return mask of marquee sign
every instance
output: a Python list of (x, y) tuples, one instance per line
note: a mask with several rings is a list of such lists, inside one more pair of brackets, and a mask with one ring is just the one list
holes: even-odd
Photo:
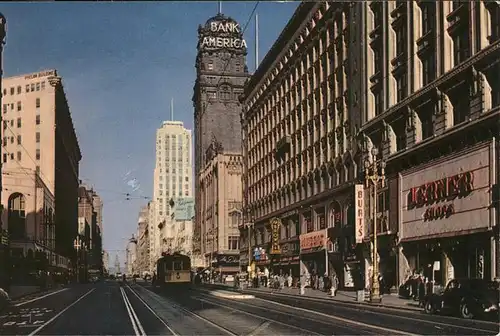
[(234, 22), (221, 20), (222, 21), (212, 21), (207, 29), (208, 29), (208, 33), (200, 38), (200, 49), (219, 49), (223, 48), (228, 49), (247, 49), (247, 42), (243, 39), (241, 29), (238, 23)]
[(358, 183), (355, 187), (355, 235), (356, 243), (362, 243), (365, 235), (365, 225), (364, 202), (364, 185)]
[(282, 223), (280, 218), (273, 218), (271, 221), (271, 231), (272, 235), (271, 240), (271, 254), (276, 255), (274, 254), (279, 254), (281, 253), (281, 249), (279, 241), (280, 241), (280, 236)]

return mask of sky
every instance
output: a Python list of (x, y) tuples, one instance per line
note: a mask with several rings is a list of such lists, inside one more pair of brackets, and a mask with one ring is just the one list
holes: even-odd
[[(127, 241), (136, 230), (139, 210), (152, 196), (156, 130), (164, 120), (171, 120), (170, 99), (174, 98), (174, 119), (184, 122), (185, 127), (193, 129), (193, 108), (191, 99), (195, 77), (195, 62), (198, 25), (217, 14), (218, 2), (143, 2), (3, 3), (1, 10), (7, 20), (7, 36), (3, 57), (4, 77), (40, 71), (46, 69), (56, 69), (62, 78), (83, 157), (80, 166), (80, 179), (99, 193), (103, 200), (103, 231), (104, 249), (109, 251), (111, 265), (118, 253), (122, 262)], [(259, 2), (256, 12), (259, 17), (259, 57), (261, 61), (297, 8), (298, 2)], [(249, 23), (244, 35), (248, 45), (248, 67), (252, 73), (255, 68), (255, 33), (254, 18), (249, 18), (256, 3), (252, 2), (222, 2), (222, 12), (238, 21), (242, 29)], [(132, 196), (127, 201), (127, 192)]]

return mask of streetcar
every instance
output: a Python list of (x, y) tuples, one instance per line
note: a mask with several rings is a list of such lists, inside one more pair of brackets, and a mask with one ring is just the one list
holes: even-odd
[(162, 257), (159, 258), (157, 262), (157, 280), (159, 285), (164, 287), (179, 286), (190, 286), (192, 278), (191, 265), (191, 260), (189, 256), (175, 252), (173, 253), (162, 253)]

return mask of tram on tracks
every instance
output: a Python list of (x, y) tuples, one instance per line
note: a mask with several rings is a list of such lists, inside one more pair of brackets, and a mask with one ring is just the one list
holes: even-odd
[(191, 263), (191, 259), (189, 256), (175, 252), (173, 253), (162, 253), (162, 257), (159, 258), (157, 262), (157, 280), (159, 285), (163, 287), (190, 287), (192, 280)]

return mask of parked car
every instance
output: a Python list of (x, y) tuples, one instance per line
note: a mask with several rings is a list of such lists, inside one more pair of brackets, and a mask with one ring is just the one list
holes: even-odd
[(458, 314), (463, 318), (470, 319), (476, 317), (492, 314), (497, 314), (499, 305), (499, 288), (498, 283), (482, 279), (475, 279), (466, 278), (462, 279), (454, 279), (450, 280), (442, 294), (429, 294), (424, 299), (424, 309), (426, 313), (431, 314), (439, 312), (445, 314)]

